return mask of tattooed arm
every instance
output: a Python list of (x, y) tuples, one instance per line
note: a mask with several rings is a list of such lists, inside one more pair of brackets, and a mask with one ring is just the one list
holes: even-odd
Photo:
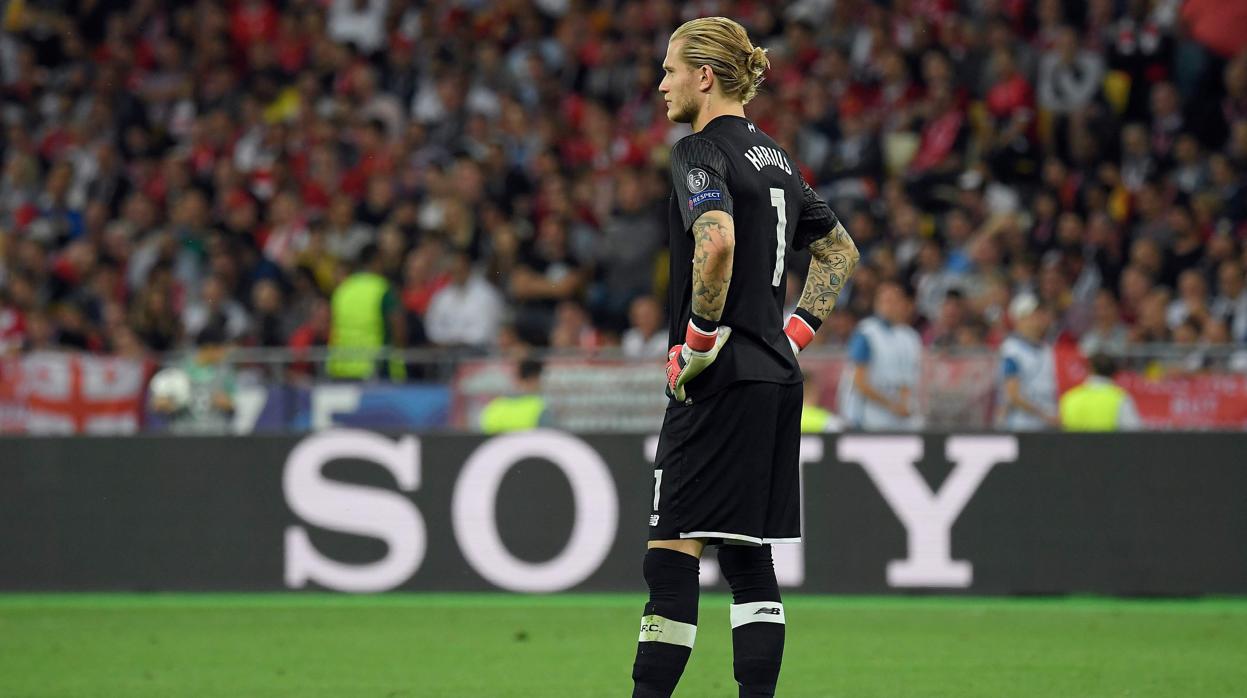
[(734, 223), (731, 214), (720, 210), (709, 210), (697, 217), (691, 227), (695, 246), (693, 256), (691, 314), (683, 345), (672, 347), (668, 354), (667, 375), (667, 395), (677, 401), (684, 402), (687, 396), (684, 386), (712, 364), (731, 333), (731, 327), (717, 325), (722, 315), (732, 275), (735, 240)]
[(692, 226), (695, 247), (693, 259), (691, 308), (693, 315), (717, 322), (721, 319), (732, 275), (735, 240), (734, 222), (732, 216), (722, 211), (710, 210), (699, 216)]
[(808, 345), (823, 322), (831, 313), (845, 284), (855, 269), (859, 259), (859, 252), (844, 228), (820, 200), (817, 204), (827, 211), (827, 217), (835, 223), (826, 234), (809, 242), (808, 247), (811, 253), (811, 260), (804, 288), (795, 312), (789, 319), (785, 328), (794, 356)]
[(830, 315), (845, 284), (855, 269), (859, 260), (859, 252), (841, 223), (837, 222), (834, 228), (825, 236), (810, 243), (811, 262), (802, 294), (797, 307), (803, 309), (821, 323)]

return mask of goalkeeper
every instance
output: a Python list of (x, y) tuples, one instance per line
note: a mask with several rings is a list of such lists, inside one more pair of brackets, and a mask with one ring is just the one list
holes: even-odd
[[(635, 697), (671, 696), (691, 652), (696, 635), (699, 561), (705, 545), (720, 545), (719, 564), (731, 587), (735, 677), (742, 696), (774, 696), (783, 649), (785, 624), (769, 544), (800, 542), (799, 444), (803, 378), (796, 358), (829, 313), (858, 259), (857, 249), (828, 207), (806, 184), (784, 150), (744, 116), (743, 105), (753, 97), (768, 65), (765, 50), (753, 46), (741, 25), (724, 18), (702, 18), (683, 24), (670, 38), (661, 86), (669, 120), (691, 124), (694, 133), (675, 144), (671, 166), (675, 192), (670, 205), (670, 349), (667, 370), (668, 405), (657, 451), (649, 541), (643, 569), (650, 595), (643, 614), (633, 675)], [(786, 250), (808, 248), (813, 258), (799, 306), (785, 328), (782, 317)]]

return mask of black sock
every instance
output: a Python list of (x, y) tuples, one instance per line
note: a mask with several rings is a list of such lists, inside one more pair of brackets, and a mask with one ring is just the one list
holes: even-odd
[(774, 697), (782, 659), (785, 635), (785, 617), (776, 579), (769, 545), (758, 547), (735, 545), (722, 545), (718, 557), (720, 568), (734, 593), (731, 614), (735, 677), (740, 688), (740, 698)]
[(650, 598), (644, 609), (636, 658), (633, 670), (634, 687), (633, 698), (667, 698), (672, 694), (690, 655), (695, 637), (699, 595), (699, 559), (684, 553), (662, 548), (648, 549), (644, 559), (644, 577), (650, 590)]

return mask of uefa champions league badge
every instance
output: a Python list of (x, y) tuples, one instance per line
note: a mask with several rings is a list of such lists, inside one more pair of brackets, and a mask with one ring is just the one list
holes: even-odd
[(702, 168), (694, 168), (687, 174), (687, 184), (691, 194), (696, 194), (701, 192), (709, 185), (709, 176)]

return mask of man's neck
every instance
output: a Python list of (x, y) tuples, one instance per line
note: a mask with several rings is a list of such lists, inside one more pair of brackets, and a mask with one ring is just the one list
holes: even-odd
[(694, 133), (699, 132), (714, 119), (721, 116), (736, 116), (744, 118), (744, 106), (739, 102), (718, 100), (708, 95), (702, 109), (692, 123)]

